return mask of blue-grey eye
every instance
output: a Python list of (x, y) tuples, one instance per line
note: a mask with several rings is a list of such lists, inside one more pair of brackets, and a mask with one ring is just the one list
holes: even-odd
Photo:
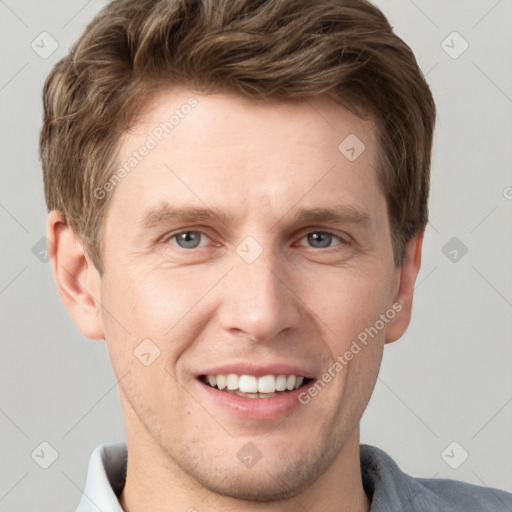
[(194, 231), (189, 231), (187, 232), (183, 232), (175, 235), (171, 238), (176, 239), (177, 243), (181, 248), (188, 249), (192, 249), (198, 247), (202, 234), (202, 233)]
[(326, 248), (330, 247), (333, 240), (333, 234), (325, 232), (313, 232), (307, 235), (308, 243), (310, 243), (312, 247), (319, 248)]

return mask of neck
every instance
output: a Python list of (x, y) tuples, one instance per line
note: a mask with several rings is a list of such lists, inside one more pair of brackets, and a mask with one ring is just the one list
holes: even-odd
[(359, 448), (359, 428), (356, 428), (331, 466), (312, 484), (297, 495), (285, 500), (268, 502), (248, 501), (221, 495), (207, 489), (183, 471), (154, 444), (148, 441), (144, 431), (132, 436), (127, 432), (128, 460), (126, 484), (119, 500), (124, 512), (143, 512), (150, 510), (161, 512), (189, 511), (198, 512), (205, 510), (212, 512), (229, 511), (260, 512), (294, 512), (299, 509), (311, 512), (329, 511), (344, 512), (368, 512), (370, 508), (370, 501), (364, 491), (361, 478)]

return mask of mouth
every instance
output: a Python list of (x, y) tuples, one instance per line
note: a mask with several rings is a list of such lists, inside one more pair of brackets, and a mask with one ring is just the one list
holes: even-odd
[(271, 374), (260, 376), (230, 373), (228, 374), (202, 375), (198, 376), (199, 381), (212, 388), (226, 393), (246, 398), (255, 399), (272, 398), (288, 394), (308, 385), (313, 379), (301, 375), (287, 374)]
[(212, 408), (218, 409), (219, 415), (227, 414), (227, 418), (261, 421), (274, 420), (281, 420), (291, 414), (296, 408), (299, 415), (310, 413), (311, 409), (302, 409), (302, 402), (298, 399), (306, 387), (316, 380), (316, 373), (312, 368), (308, 368), (311, 364), (295, 364), (280, 360), (267, 361), (263, 364), (248, 360), (230, 361), (216, 367), (204, 368), (195, 374), (195, 382), (199, 397), (204, 400), (204, 404), (210, 404)]

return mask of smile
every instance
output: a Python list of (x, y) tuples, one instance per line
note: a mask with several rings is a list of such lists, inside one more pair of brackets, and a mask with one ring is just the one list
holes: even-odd
[(247, 398), (271, 398), (296, 390), (311, 380), (301, 375), (265, 375), (260, 377), (244, 374), (240, 375), (231, 373), (230, 374), (202, 375), (199, 378), (203, 383), (215, 389)]

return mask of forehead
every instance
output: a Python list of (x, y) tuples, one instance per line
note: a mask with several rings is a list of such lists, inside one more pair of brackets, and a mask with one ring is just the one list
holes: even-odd
[[(191, 129), (196, 133), (196, 144), (217, 146), (226, 144), (226, 136), (233, 144), (240, 143), (247, 145), (252, 141), (257, 144), (265, 139), (270, 143), (268, 148), (257, 147), (259, 150), (270, 149), (277, 144), (281, 145), (297, 143), (313, 145), (320, 142), (321, 146), (329, 146), (338, 157), (340, 137), (359, 135), (366, 145), (373, 146), (375, 125), (370, 114), (363, 117), (356, 113), (359, 108), (346, 102), (342, 105), (325, 95), (299, 100), (279, 100), (275, 99), (257, 100), (226, 93), (202, 94), (185, 89), (174, 89), (156, 92), (146, 104), (128, 132), (124, 134), (122, 141), (125, 146), (150, 133), (157, 142), (165, 144), (171, 139), (177, 142), (189, 136)], [(357, 156), (345, 152), (345, 156), (354, 161)], [(280, 136), (276, 141), (275, 135)]]
[(111, 209), (116, 210), (129, 202), (131, 211), (123, 213), (132, 216), (145, 214), (165, 202), (180, 206), (213, 207), (239, 220), (257, 211), (260, 220), (273, 223), (296, 206), (304, 208), (319, 208), (337, 204), (370, 217), (374, 216), (383, 200), (376, 174), (377, 147), (374, 121), (362, 119), (347, 109), (324, 97), (300, 101), (257, 101), (226, 94), (202, 95), (186, 90), (160, 92), (146, 108), (129, 131), (121, 137), (118, 164), (128, 170), (115, 186)]

